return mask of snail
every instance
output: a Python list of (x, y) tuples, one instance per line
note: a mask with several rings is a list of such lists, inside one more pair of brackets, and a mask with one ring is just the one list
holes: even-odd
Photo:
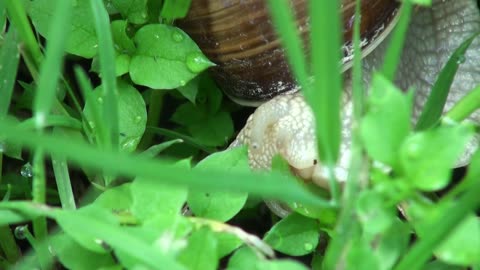
[[(290, 165), (296, 174), (321, 186), (326, 186), (326, 173), (318, 160), (313, 115), (293, 81), (277, 37), (273, 32), (265, 2), (261, 0), (193, 0), (190, 12), (180, 25), (199, 45), (208, 57), (219, 65), (212, 70), (212, 75), (230, 98), (239, 103), (248, 105), (261, 104), (248, 119), (246, 124), (229, 147), (248, 145), (250, 166), (255, 169), (270, 169), (273, 156), (279, 153)], [(396, 85), (405, 90), (412, 86), (416, 89), (413, 116), (417, 118), (440, 71), (452, 53), (464, 40), (480, 30), (480, 14), (475, 0), (432, 0), (432, 7), (415, 9), (409, 28), (396, 79)], [(399, 4), (391, 0), (362, 0), (362, 45), (364, 82), (368, 85), (372, 71), (380, 66), (389, 39), (389, 35), (396, 22)], [(346, 180), (349, 157), (350, 128), (352, 104), (350, 99), (349, 62), (351, 54), (350, 38), (355, 0), (342, 0), (342, 12), (344, 20), (344, 54), (345, 86), (343, 98), (342, 141), (340, 158), (335, 173), (339, 181)], [(460, 65), (444, 109), (446, 111), (470, 90), (480, 83), (480, 65), (476, 65), (480, 59), (480, 42), (474, 41), (465, 55), (466, 61)], [(291, 0), (291, 4), (294, 8), (299, 30), (305, 41), (309, 22), (306, 16), (306, 0)], [(458, 166), (465, 165), (478, 143), (472, 141), (463, 157), (458, 162)], [(480, 124), (480, 112), (476, 111), (468, 118)]]

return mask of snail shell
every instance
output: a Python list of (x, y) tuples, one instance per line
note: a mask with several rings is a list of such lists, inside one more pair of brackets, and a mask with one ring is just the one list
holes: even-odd
[[(197, 43), (209, 59), (216, 63), (216, 67), (211, 68), (211, 74), (222, 89), (231, 99), (240, 104), (255, 106), (279, 94), (296, 91), (298, 88), (294, 81), (278, 37), (275, 32), (268, 10), (266, 0), (197, 0), (192, 2), (188, 15), (177, 24)], [(362, 55), (366, 55), (374, 49), (384, 38), (394, 25), (399, 3), (392, 0), (361, 0), (362, 12), (361, 37)], [(341, 0), (341, 9), (343, 20), (344, 57), (342, 61), (344, 65), (343, 71), (348, 69), (353, 52), (351, 43), (355, 10), (355, 0)], [(298, 31), (302, 36), (307, 53), (309, 25), (307, 0), (290, 0), (297, 21)]]

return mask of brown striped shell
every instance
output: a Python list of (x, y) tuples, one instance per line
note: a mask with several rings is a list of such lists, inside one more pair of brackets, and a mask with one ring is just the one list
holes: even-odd
[[(225, 93), (236, 102), (247, 105), (255, 105), (270, 99), (278, 94), (296, 91), (297, 87), (293, 80), (279, 40), (272, 25), (269, 15), (266, 0), (193, 0), (187, 18), (180, 20), (177, 24), (194, 39), (209, 59), (218, 65), (210, 70), (211, 74)], [(394, 0), (362, 0), (362, 22), (361, 31), (363, 55), (368, 54), (386, 35), (392, 27), (399, 4)], [(352, 55), (351, 40), (355, 9), (355, 0), (341, 0), (341, 8), (344, 30), (344, 70), (348, 68)], [(309, 26), (307, 6), (308, 0), (289, 0), (297, 18), (298, 29), (306, 42)]]

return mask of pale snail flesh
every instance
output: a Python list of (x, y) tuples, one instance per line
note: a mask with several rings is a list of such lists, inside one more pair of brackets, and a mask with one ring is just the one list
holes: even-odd
[[(415, 10), (409, 29), (401, 63), (397, 75), (396, 84), (404, 90), (412, 86), (417, 89), (415, 98), (414, 117), (417, 117), (439, 72), (455, 49), (467, 38), (480, 30), (480, 15), (475, 0), (433, 0), (431, 8), (419, 8)], [(300, 93), (290, 93), (277, 96), (259, 107), (249, 118), (246, 124), (230, 147), (248, 144), (250, 165), (255, 169), (269, 169), (274, 155), (279, 154), (286, 160), (298, 175), (305, 179), (310, 179), (319, 185), (326, 186), (324, 169), (318, 161), (313, 115)], [(470, 90), (480, 83), (480, 61), (480, 42), (475, 40), (465, 55), (466, 61), (460, 66), (452, 86), (445, 108), (447, 110)], [(336, 169), (336, 178), (340, 181), (345, 181), (350, 158), (349, 154), (351, 111), (350, 90), (348, 76), (346, 76), (342, 125), (342, 135), (341, 156)], [(380, 66), (385, 49), (388, 45), (388, 36), (385, 42), (379, 42), (369, 55), (363, 59), (364, 81), (368, 85), (372, 71)], [(473, 140), (467, 148), (466, 152), (458, 162), (458, 166), (467, 164), (472, 153), (477, 147), (477, 140)], [(469, 119), (480, 124), (480, 111), (470, 115)], [(261, 95), (260, 100), (265, 99)]]

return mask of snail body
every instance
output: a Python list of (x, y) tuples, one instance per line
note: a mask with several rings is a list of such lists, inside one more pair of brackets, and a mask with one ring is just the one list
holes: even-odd
[[(294, 93), (297, 87), (293, 84), (286, 88), (275, 86), (275, 79), (269, 79), (273, 86), (263, 87), (261, 91), (257, 91), (248, 72), (254, 69), (257, 76), (266, 73), (265, 77), (276, 76), (276, 81), (283, 81), (290, 73), (283, 57), (273, 70), (261, 65), (260, 71), (251, 66), (256, 60), (245, 66), (232, 64), (234, 68), (229, 67), (230, 61), (222, 62), (222, 54), (216, 55), (214, 48), (199, 42), (200, 46), (211, 59), (219, 65), (213, 74), (226, 93), (236, 101), (255, 100), (263, 103), (266, 99), (273, 98), (260, 106), (249, 118), (246, 124), (230, 147), (246, 144), (249, 148), (249, 158), (251, 167), (255, 169), (269, 169), (274, 155), (279, 154), (288, 161), (294, 172), (303, 178), (312, 180), (320, 186), (325, 186), (325, 174), (322, 164), (318, 161), (313, 114), (300, 93)], [(414, 88), (416, 92), (413, 116), (417, 118), (440, 71), (452, 53), (464, 40), (480, 30), (480, 15), (475, 0), (432, 0), (432, 8), (420, 8), (415, 10), (409, 29), (401, 61), (397, 73), (396, 84), (403, 89)], [(480, 46), (480, 42), (474, 41), (465, 55), (466, 61), (460, 65), (444, 110), (448, 110), (470, 90), (480, 83)], [(342, 118), (342, 141), (339, 161), (335, 172), (337, 180), (346, 181), (346, 169), (349, 165), (349, 157), (350, 129), (352, 105), (350, 98), (350, 85), (349, 76), (345, 76)], [(383, 62), (383, 56), (388, 43), (388, 32), (383, 32), (378, 40), (371, 43), (374, 47), (364, 47), (364, 81), (368, 87), (371, 73)], [(472, 153), (477, 147), (477, 139), (470, 143), (465, 153), (458, 162), (458, 166), (467, 164)], [(263, 1), (205, 1), (196, 1), (204, 4), (208, 2), (236, 4), (241, 3), (258, 3)], [(480, 124), (480, 111), (470, 115), (470, 119)], [(188, 33), (195, 38), (195, 34), (203, 33), (204, 37), (209, 37), (207, 26), (197, 33)], [(397, 7), (391, 10), (390, 21), (385, 22), (391, 26)], [(292, 1), (296, 7), (304, 5), (305, 1)], [(277, 39), (270, 36), (272, 43), (279, 46)], [(296, 15), (306, 14), (304, 9), (300, 8)], [(200, 18), (207, 21), (208, 14), (203, 14)], [(343, 1), (344, 6), (355, 1)], [(344, 61), (347, 68), (348, 52)], [(244, 31), (239, 27), (237, 34)], [(243, 73), (243, 69), (248, 69), (247, 74)], [(361, 1), (364, 7), (367, 1)], [(260, 59), (265, 55), (259, 53)], [(303, 21), (299, 19), (300, 27)]]

